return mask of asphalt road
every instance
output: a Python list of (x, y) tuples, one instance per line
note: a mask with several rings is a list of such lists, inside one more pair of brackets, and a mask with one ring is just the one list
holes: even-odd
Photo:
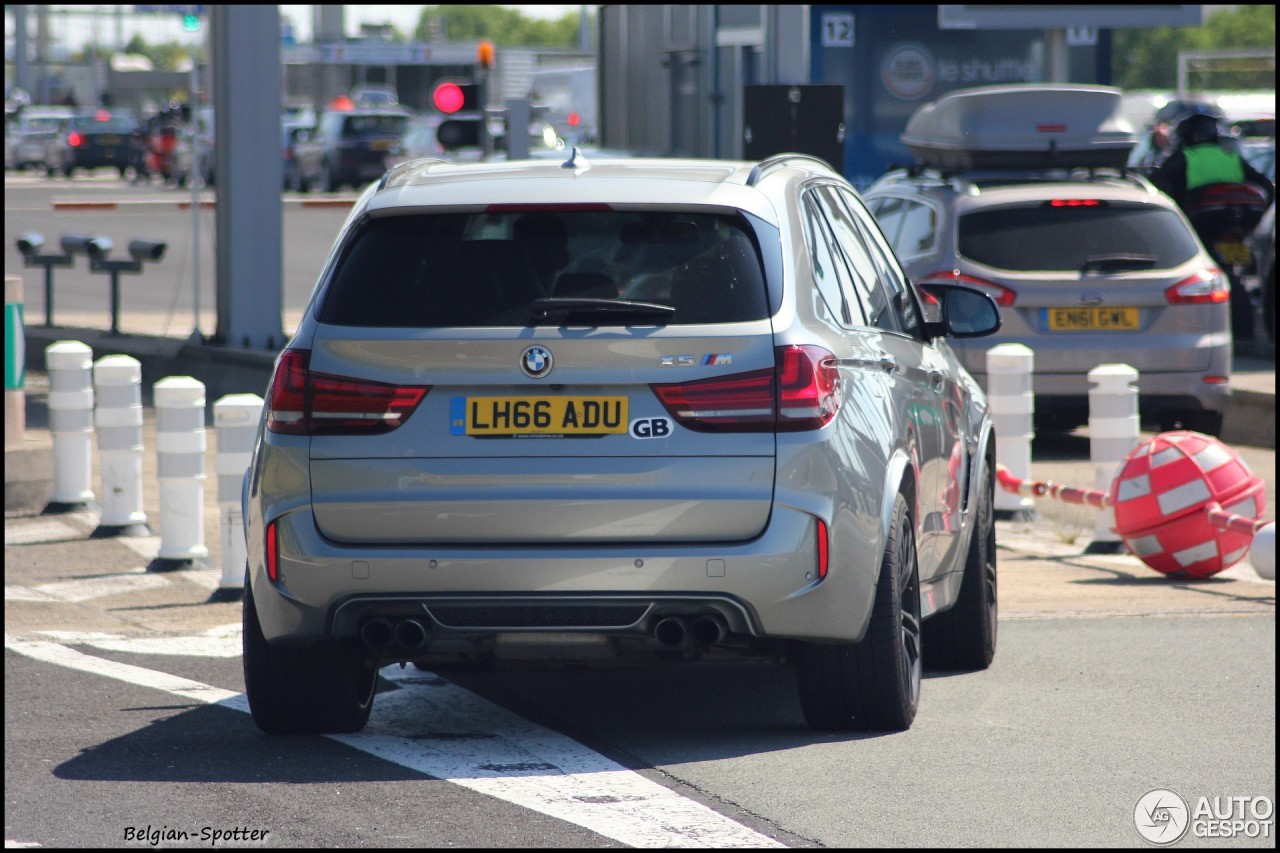
[[(1133, 815), (1139, 798), (1156, 787), (1175, 791), (1194, 809), (1200, 797), (1275, 797), (1275, 589), (1243, 563), (1206, 582), (1170, 582), (1127, 555), (1085, 555), (1091, 521), (1073, 509), (1042, 503), (1040, 521), (998, 523), (1001, 597), (1000, 647), (993, 667), (979, 674), (927, 673), (919, 716), (908, 733), (850, 735), (817, 734), (804, 726), (790, 669), (784, 665), (700, 663), (668, 668), (494, 670), (432, 673), (388, 667), (369, 729), (354, 736), (271, 738), (258, 732), (244, 711), (239, 655), (239, 604), (210, 600), (220, 576), (217, 508), (206, 489), (207, 566), (174, 573), (145, 572), (159, 540), (89, 539), (95, 516), (5, 516), (5, 846), (152, 846), (147, 827), (167, 846), (215, 846), (203, 831), (240, 832), (216, 844), (279, 846), (586, 847), (1144, 846)], [(47, 238), (100, 225), (121, 245), (134, 235), (179, 240), (189, 223), (172, 210), (88, 215), (39, 210), (41, 198), (88, 194), (187, 197), (180, 191), (128, 186), (105, 179), (33, 179), (6, 184), (6, 270), (14, 271), (12, 239), (20, 231), (45, 229)], [(285, 308), (302, 305), (343, 212), (285, 206)], [(175, 252), (126, 293), (175, 325), (190, 321)], [(1087, 440), (1077, 435), (1035, 442), (1033, 475), (1090, 486)], [(81, 263), (55, 274), (68, 311), (105, 293)], [(154, 528), (164, 524), (151, 452), (144, 456), (144, 505)], [(1198, 838), (1191, 831), (1179, 845), (1275, 847), (1273, 822), (1266, 837)], [(1267, 481), (1269, 506), (1274, 506), (1274, 450), (1242, 447), (1247, 463)], [(28, 273), (28, 324), (42, 319), (39, 272)], [(154, 411), (143, 421), (146, 447), (154, 446)]]

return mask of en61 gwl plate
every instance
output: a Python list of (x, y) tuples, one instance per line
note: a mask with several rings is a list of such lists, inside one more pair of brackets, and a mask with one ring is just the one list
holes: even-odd
[(1139, 310), (1135, 307), (1063, 307), (1042, 309), (1041, 326), (1048, 331), (1134, 331), (1139, 329)]
[(451, 397), (450, 432), (455, 435), (484, 436), (579, 436), (625, 434), (628, 429), (628, 399), (624, 396), (589, 396), (533, 397), (508, 396), (504, 397)]

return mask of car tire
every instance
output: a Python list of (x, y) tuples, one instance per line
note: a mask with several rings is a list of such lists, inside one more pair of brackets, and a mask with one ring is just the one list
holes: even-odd
[(905, 496), (896, 495), (890, 528), (882, 559), (870, 624), (861, 642), (833, 644), (806, 644), (800, 647), (796, 662), (797, 686), (804, 715), (811, 728), (829, 730), (904, 730), (910, 727), (917, 711), (921, 685), (921, 643), (920, 590), (913, 521)]
[(307, 647), (273, 646), (266, 641), (259, 622), (249, 580), (246, 575), (243, 600), (243, 671), (249, 705), (255, 724), (267, 734), (322, 734), (355, 732), (365, 728), (372, 709), (378, 670), (367, 661), (357, 644), (326, 642)]
[(925, 663), (932, 669), (971, 671), (989, 668), (996, 652), (998, 623), (997, 600), (997, 563), (994, 518), (994, 481), (985, 463), (980, 474), (977, 502), (973, 510), (974, 526), (968, 550), (958, 599), (951, 609), (935, 615), (924, 623)]

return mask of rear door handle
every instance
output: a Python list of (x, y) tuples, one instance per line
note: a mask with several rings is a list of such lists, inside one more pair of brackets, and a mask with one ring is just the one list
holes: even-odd
[(882, 353), (878, 358), (877, 363), (880, 368), (887, 373), (892, 373), (896, 371), (898, 364), (896, 358), (890, 354), (886, 353)]

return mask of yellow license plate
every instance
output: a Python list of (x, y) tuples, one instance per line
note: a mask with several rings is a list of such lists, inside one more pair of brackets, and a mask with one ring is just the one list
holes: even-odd
[(372, 140), (370, 143), (371, 150), (378, 151), (384, 151), (389, 150), (392, 144), (390, 140)]
[(1047, 314), (1045, 326), (1049, 331), (1133, 331), (1139, 329), (1139, 310), (1135, 307), (1090, 307), (1068, 308), (1045, 308)]
[(122, 144), (122, 137), (105, 135), (98, 138), (99, 144), (106, 146), (116, 146)]
[(1234, 241), (1224, 241), (1216, 243), (1214, 247), (1218, 256), (1225, 263), (1233, 265), (1248, 265), (1252, 259), (1251, 251), (1244, 242)]
[(456, 397), (451, 399), (451, 433), (457, 435), (482, 436), (578, 436), (623, 434), (628, 431), (628, 397), (578, 396), (556, 397), (513, 397)]

